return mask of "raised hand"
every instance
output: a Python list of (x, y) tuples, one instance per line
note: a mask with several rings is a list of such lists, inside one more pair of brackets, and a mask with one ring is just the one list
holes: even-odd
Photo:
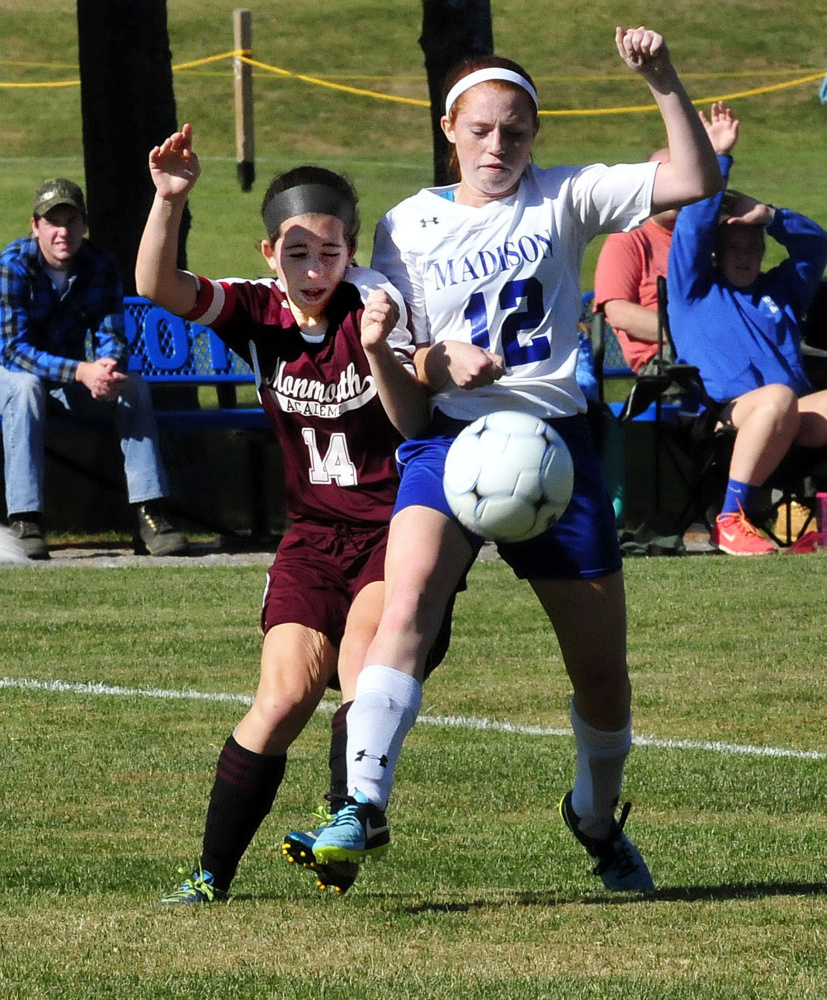
[(668, 48), (661, 34), (642, 26), (635, 29), (616, 28), (615, 40), (619, 54), (630, 70), (645, 76), (655, 75), (671, 68), (671, 62)]
[(719, 155), (730, 155), (738, 140), (740, 123), (731, 110), (722, 100), (712, 103), (709, 120), (701, 110), (699, 116), (705, 128), (715, 153)]
[(369, 350), (385, 342), (387, 338), (399, 320), (400, 313), (398, 307), (391, 297), (382, 289), (374, 289), (367, 296), (361, 322), (361, 341), (364, 349)]
[(767, 225), (774, 218), (774, 209), (770, 206), (749, 195), (731, 189), (725, 193), (722, 205), (722, 211), (727, 216), (726, 225)]
[(159, 146), (154, 147), (149, 153), (149, 167), (151, 176), (159, 197), (166, 199), (175, 199), (185, 197), (195, 184), (200, 174), (200, 164), (196, 155), (192, 148), (192, 126), (186, 123), (180, 131), (170, 136)]

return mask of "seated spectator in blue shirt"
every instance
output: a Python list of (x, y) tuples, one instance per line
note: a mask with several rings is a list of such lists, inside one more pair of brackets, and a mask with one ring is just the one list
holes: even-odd
[[(814, 392), (802, 363), (800, 323), (817, 289), (827, 261), (827, 233), (813, 221), (793, 211), (761, 203), (753, 197), (730, 191), (681, 209), (674, 230), (668, 265), (667, 282), (671, 331), (680, 360), (696, 366), (711, 398), (721, 405), (717, 427), (731, 427), (736, 433), (725, 499), (711, 538), (723, 552), (735, 555), (760, 555), (777, 551), (749, 520), (764, 484), (793, 444), (815, 448), (827, 446), (827, 391)], [(716, 151), (724, 177), (728, 178), (740, 123), (721, 101), (713, 105), (710, 120), (701, 115)], [(788, 258), (764, 274), (761, 270), (767, 233), (786, 249)]]
[[(182, 554), (188, 539), (171, 523), (163, 501), (167, 494), (167, 481), (158, 446), (157, 430), (148, 387), (140, 377), (126, 374), (128, 350), (124, 329), (123, 295), (116, 258), (85, 241), (86, 210), (82, 189), (65, 178), (46, 180), (35, 192), (30, 235), (10, 243), (0, 254), (0, 413), (2, 420), (6, 501), (9, 527), (30, 560), (50, 557), (43, 532), (44, 442), (47, 412), (69, 413), (92, 425), (105, 421), (114, 426), (120, 438), (130, 504), (135, 505), (141, 544), (152, 555)], [(90, 337), (94, 360), (87, 360), (87, 341)]]

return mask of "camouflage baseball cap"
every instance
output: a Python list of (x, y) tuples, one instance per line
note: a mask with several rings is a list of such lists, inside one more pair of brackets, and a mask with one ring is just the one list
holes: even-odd
[(33, 215), (42, 216), (55, 207), (61, 205), (70, 205), (79, 210), (86, 217), (86, 208), (83, 192), (77, 184), (65, 178), (54, 178), (45, 181), (39, 185), (35, 193), (33, 207)]

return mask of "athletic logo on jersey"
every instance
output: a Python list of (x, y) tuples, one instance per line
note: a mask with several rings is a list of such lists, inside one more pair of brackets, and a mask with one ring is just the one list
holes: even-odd
[(365, 406), (379, 392), (372, 375), (361, 377), (352, 361), (335, 382), (327, 383), (317, 380), (285, 375), (286, 361), (279, 360), (271, 388), (280, 408), (285, 411), (333, 419), (344, 413)]
[(381, 767), (387, 767), (388, 759), (384, 754), (378, 757), (367, 753), (367, 751), (363, 749), (356, 754), (355, 761), (360, 762), (365, 759), (373, 759), (378, 761)]
[(764, 295), (761, 300), (761, 304), (771, 315), (775, 316), (780, 315), (781, 311), (773, 299), (768, 295)]
[(516, 269), (527, 263), (532, 264), (543, 258), (553, 257), (551, 230), (544, 233), (526, 234), (513, 241), (508, 239), (500, 245), (492, 248), (485, 248), (459, 258), (432, 259), (427, 262), (426, 274), (438, 289), (480, 279), (497, 273)]
[(420, 221), (422, 228), (426, 228), (430, 224), (439, 224), (439, 218), (434, 216), (429, 219), (427, 218), (422, 218)]

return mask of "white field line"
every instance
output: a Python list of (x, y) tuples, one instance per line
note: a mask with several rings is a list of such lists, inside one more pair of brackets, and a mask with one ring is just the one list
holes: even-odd
[[(152, 688), (133, 688), (95, 683), (80, 683), (57, 680), (45, 681), (32, 679), (1, 677), (0, 688), (12, 688), (35, 691), (56, 692), (99, 696), (172, 700), (197, 700), (211, 702), (225, 702), (250, 705), (253, 699), (250, 695), (190, 690), (176, 690)], [(634, 736), (633, 743), (638, 746), (671, 749), (707, 751), (727, 755), (739, 755), (816, 760), (827, 759), (827, 752), (809, 751), (711, 741), (665, 739), (648, 736)], [(571, 730), (539, 726), (526, 725), (475, 717), (420, 714), (417, 723), (472, 730), (485, 730), (519, 735), (572, 737)], [(338, 706), (333, 701), (323, 701), (319, 706), (320, 711), (332, 714)]]

